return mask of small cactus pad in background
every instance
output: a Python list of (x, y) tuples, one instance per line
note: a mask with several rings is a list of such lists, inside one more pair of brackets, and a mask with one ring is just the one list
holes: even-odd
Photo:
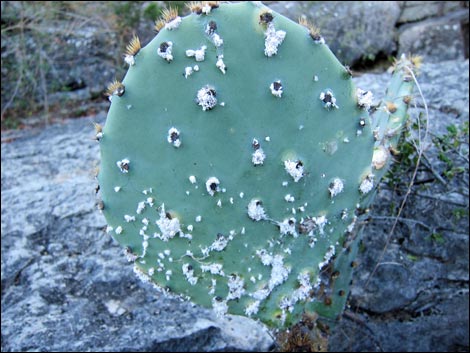
[(108, 223), (108, 231), (124, 248), (138, 275), (165, 292), (173, 293), (219, 312), (250, 316), (274, 327), (287, 327), (298, 321), (305, 310), (333, 320), (342, 312), (349, 288), (351, 262), (355, 255), (350, 246), (354, 242), (359, 209), (367, 208), (370, 195), (377, 183), (376, 169), (387, 161), (371, 162), (380, 151), (387, 155), (386, 133), (381, 130), (381, 144), (374, 139), (373, 127), (381, 128), (382, 123), (373, 123), (369, 115), (371, 93), (354, 88), (349, 73), (333, 55), (316, 29), (297, 24), (258, 3), (233, 3), (202, 2), (189, 5), (193, 13), (183, 19), (171, 10), (157, 24), (158, 35), (142, 49), (135, 38), (125, 57), (130, 69), (122, 82), (114, 82), (108, 90), (111, 105), (105, 126), (100, 130), (101, 166), (98, 177), (103, 211)]

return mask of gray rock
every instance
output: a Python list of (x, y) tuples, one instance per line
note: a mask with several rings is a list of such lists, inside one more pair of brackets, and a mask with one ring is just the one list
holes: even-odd
[(464, 59), (465, 55), (464, 40), (462, 22), (466, 18), (468, 23), (468, 10), (460, 9), (441, 17), (433, 18), (415, 23), (402, 26), (399, 30), (398, 52), (407, 54), (410, 53), (423, 56), (426, 61), (432, 62), (436, 62), (448, 60)]
[(400, 8), (397, 2), (392, 1), (382, 2), (367, 2), (353, 1), (343, 2), (339, 1), (323, 2), (295, 1), (297, 2), (281, 2), (270, 4), (271, 8), (295, 21), (302, 16), (306, 16), (314, 25), (320, 29), (321, 33), (329, 47), (342, 63), (349, 65), (365, 60), (374, 60), (379, 54), (387, 56), (392, 54), (396, 50), (395, 35), (395, 24), (400, 14)]
[[(470, 38), (469, 40), (470, 34), (469, 35), (470, 30), (469, 25), (470, 17), (465, 17), (467, 18), (462, 19), (461, 24), (460, 22), (462, 33), (463, 42), (464, 48), (464, 56), (465, 58), (469, 58), (469, 44)], [(467, 1), (467, 7), (466, 5), (467, 9), (469, 7), (469, 3)]]
[[(365, 314), (359, 315), (353, 311), (347, 312), (335, 334), (330, 340), (329, 351), (347, 351), (352, 352), (359, 351), (382, 352), (428, 352), (451, 351), (468, 351), (468, 338), (469, 324), (468, 320), (469, 298), (468, 293), (455, 293), (452, 297), (442, 298), (442, 302), (432, 303), (432, 308), (424, 311), (411, 314), (406, 312), (395, 313), (395, 320), (390, 320), (390, 315), (369, 315)], [(438, 315), (441, 311), (444, 315)]]
[(456, 10), (460, 8), (460, 1), (402, 1), (402, 11), (398, 20), (397, 23), (400, 24), (411, 22), (415, 22), (426, 19), (432, 17), (439, 17), (444, 15), (452, 11)]

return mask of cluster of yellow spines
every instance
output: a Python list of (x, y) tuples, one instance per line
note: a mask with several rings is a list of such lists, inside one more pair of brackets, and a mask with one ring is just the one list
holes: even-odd
[(155, 24), (154, 28), (156, 32), (159, 32), (165, 25), (165, 24), (169, 23), (178, 17), (178, 10), (175, 8), (169, 7), (168, 9), (164, 9), (162, 12), (161, 18), (158, 19), (155, 23)]
[(321, 38), (320, 31), (318, 27), (317, 27), (309, 21), (304, 17), (301, 17), (298, 19), (298, 23), (303, 26), (307, 28), (309, 31), (309, 33), (313, 40), (320, 40)]
[(141, 48), (141, 44), (139, 39), (134, 33), (134, 35), (129, 44), (127, 45), (125, 53), (126, 56), (134, 56), (138, 53)]

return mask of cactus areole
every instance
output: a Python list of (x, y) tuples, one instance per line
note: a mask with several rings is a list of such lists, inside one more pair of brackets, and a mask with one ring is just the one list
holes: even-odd
[[(137, 39), (124, 58), (130, 67), (124, 79), (111, 85), (109, 92), (111, 104), (105, 126), (99, 130), (101, 165), (98, 177), (102, 209), (108, 223), (108, 232), (122, 245), (138, 276), (166, 293), (172, 293), (223, 314), (227, 313), (248, 316), (278, 328), (286, 327), (299, 320), (303, 312), (315, 312), (322, 318), (334, 320), (344, 308), (350, 282), (351, 266), (357, 251), (356, 230), (361, 211), (367, 208), (380, 176), (388, 162), (389, 139), (404, 121), (383, 110), (380, 122), (369, 117), (371, 93), (355, 88), (347, 69), (337, 60), (317, 31), (292, 21), (256, 2), (227, 3), (203, 2), (192, 6), (193, 13), (183, 18), (169, 11), (158, 27), (159, 32), (147, 46), (140, 48)], [(412, 86), (397, 69), (397, 81), (391, 93), (398, 110), (404, 116), (403, 99)]]

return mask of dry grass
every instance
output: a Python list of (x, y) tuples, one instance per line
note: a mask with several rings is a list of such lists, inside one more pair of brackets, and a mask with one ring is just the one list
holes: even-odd
[[(2, 129), (18, 127), (23, 120), (33, 117), (41, 116), (42, 121), (47, 124), (56, 112), (56, 106), (50, 99), (52, 93), (69, 91), (74, 89), (65, 84), (59, 73), (64, 64), (72, 55), (74, 65), (85, 61), (90, 54), (78, 47), (73, 48), (75, 42), (85, 39), (91, 33), (96, 33), (109, 38), (102, 51), (110, 54), (105, 63), (115, 72), (116, 78), (124, 75), (125, 66), (122, 61), (127, 45), (139, 27), (148, 23), (150, 33), (152, 33), (152, 23), (160, 14), (162, 9), (158, 4), (141, 1), (104, 2), (84, 1), (4, 1), (1, 5), (2, 17), (1, 38), (2, 46), (1, 67), (2, 65), (1, 118)], [(171, 6), (181, 6), (180, 2), (176, 2)], [(106, 61), (100, 57), (95, 60)], [(63, 56), (67, 49), (68, 56)], [(68, 53), (74, 49), (73, 55)]]

